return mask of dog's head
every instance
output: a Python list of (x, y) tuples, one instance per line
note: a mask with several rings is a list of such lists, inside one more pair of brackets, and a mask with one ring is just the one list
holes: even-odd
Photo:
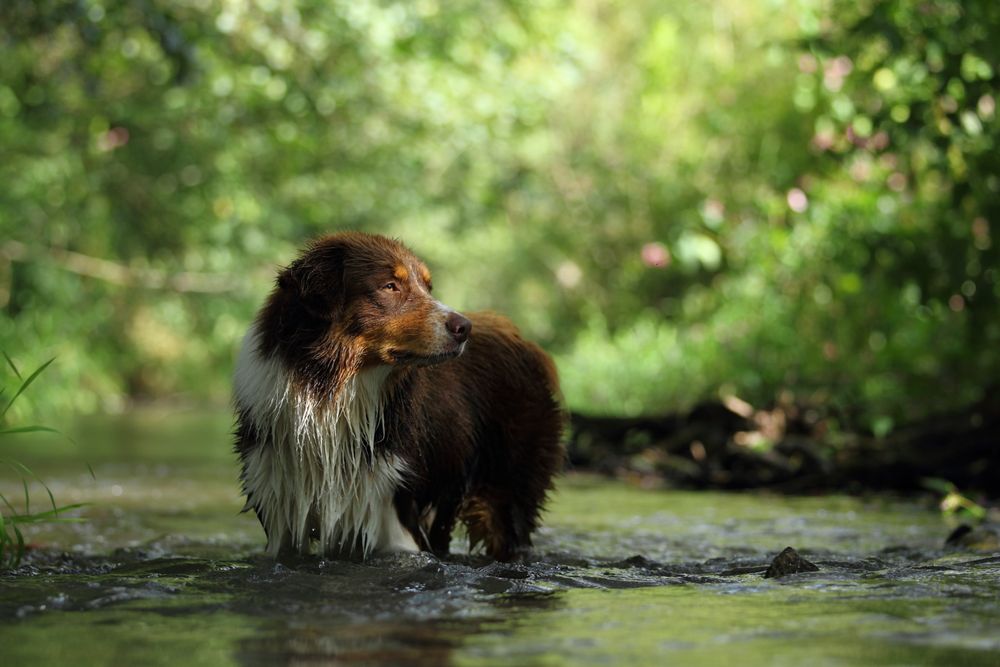
[(471, 322), (464, 316), (443, 305), (432, 296), (431, 276), (426, 266), (402, 244), (386, 237), (354, 232), (346, 232), (320, 238), (311, 243), (295, 261), (280, 273), (272, 303), (285, 311), (276, 313), (288, 337), (310, 348), (310, 352), (321, 356), (340, 355), (348, 348), (359, 365), (428, 365), (456, 357), (462, 353), (471, 331)]

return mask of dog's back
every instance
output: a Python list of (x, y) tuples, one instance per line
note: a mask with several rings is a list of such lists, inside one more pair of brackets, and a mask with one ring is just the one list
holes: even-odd
[[(464, 355), (446, 364), (419, 369), (401, 397), (400, 408), (387, 413), (387, 423), (396, 424), (402, 438), (407, 430), (420, 439), (425, 457), (415, 462), (418, 467), (426, 460), (425, 467), (395, 496), (403, 522), (423, 537), (422, 548), (445, 554), (456, 517), (465, 522), (472, 545), (482, 543), (489, 554), (499, 559), (509, 559), (528, 546), (553, 476), (560, 469), (563, 459), (561, 440), (563, 417), (557, 400), (558, 388), (555, 369), (547, 355), (537, 346), (523, 339), (510, 321), (491, 313), (471, 314), (474, 334)], [(409, 413), (403, 406), (407, 401), (412, 407)]]

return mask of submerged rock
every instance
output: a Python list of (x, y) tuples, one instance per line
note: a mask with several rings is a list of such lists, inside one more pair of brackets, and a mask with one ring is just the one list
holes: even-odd
[(946, 547), (968, 550), (989, 552), (1000, 549), (1000, 524), (985, 523), (975, 527), (968, 524), (961, 524), (948, 536), (945, 542)]
[(775, 557), (765, 573), (763, 578), (777, 578), (792, 574), (803, 572), (814, 572), (820, 570), (817, 566), (811, 562), (803, 558), (791, 547), (786, 547), (782, 552)]

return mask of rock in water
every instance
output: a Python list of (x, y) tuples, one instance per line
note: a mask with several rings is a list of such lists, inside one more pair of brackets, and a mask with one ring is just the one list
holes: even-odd
[(976, 551), (991, 552), (1000, 549), (1000, 524), (994, 523), (984, 523), (976, 527), (962, 523), (946, 538), (945, 547)]
[(765, 578), (777, 578), (792, 574), (803, 572), (814, 572), (819, 570), (818, 566), (803, 558), (791, 547), (786, 547), (781, 553), (776, 556), (767, 570), (764, 575)]

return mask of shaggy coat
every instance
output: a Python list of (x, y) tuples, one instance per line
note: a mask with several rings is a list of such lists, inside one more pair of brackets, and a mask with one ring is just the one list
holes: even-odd
[(465, 523), (472, 549), (481, 543), (490, 557), (506, 561), (526, 552), (554, 475), (562, 465), (562, 416), (555, 367), (538, 346), (523, 339), (510, 321), (489, 312), (462, 316), (433, 299), (430, 272), (407, 248), (389, 238), (352, 232), (319, 238), (278, 275), (277, 284), (244, 339), (235, 372), (236, 448), (241, 460), (246, 509), (254, 509), (265, 531), (268, 553), (309, 553), (314, 543), (325, 556), (365, 556), (374, 552), (428, 550), (447, 555), (456, 520)]

